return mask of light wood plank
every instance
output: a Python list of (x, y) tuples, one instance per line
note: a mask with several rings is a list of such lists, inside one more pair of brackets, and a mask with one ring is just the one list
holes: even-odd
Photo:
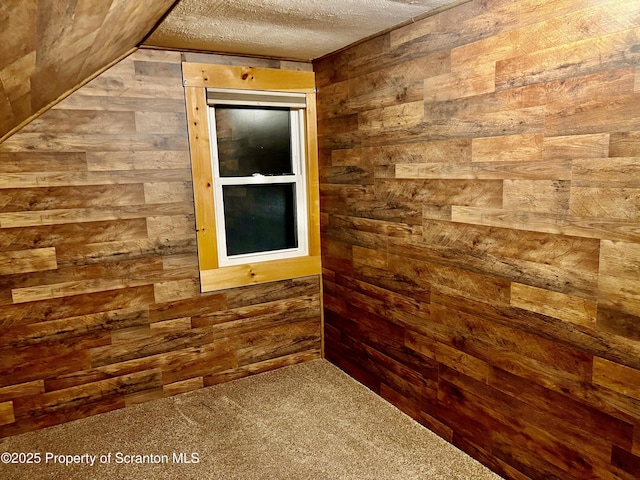
[(388, 258), (386, 252), (380, 252), (382, 251), (362, 247), (355, 245), (352, 248), (352, 256), (354, 265), (365, 265), (377, 268), (387, 268), (388, 264)]
[(9, 152), (22, 152), (40, 148), (55, 152), (74, 151), (109, 151), (154, 150), (160, 145), (164, 145), (167, 150), (188, 150), (188, 142), (184, 135), (178, 134), (136, 134), (131, 132), (112, 136), (104, 136), (92, 134), (74, 133), (66, 133), (55, 135), (51, 135), (43, 133), (25, 133), (18, 136), (12, 136), (3, 142), (3, 150)]
[(515, 283), (511, 283), (511, 297), (510, 302), (512, 306), (532, 311), (581, 325), (592, 326), (596, 324), (597, 301), (551, 291), (541, 288)]
[(430, 162), (457, 163), (465, 163), (471, 161), (472, 150), (471, 152), (472, 140), (462, 139), (454, 139), (452, 140), (432, 141), (362, 147), (357, 150), (365, 162), (375, 165), (388, 165), (408, 163), (426, 163)]
[(87, 222), (124, 220), (152, 216), (158, 216), (170, 213), (183, 216), (193, 214), (193, 205), (181, 203), (162, 203), (145, 206), (135, 206), (94, 208), (62, 209), (57, 209), (29, 212), (4, 213), (0, 214), (0, 228), (30, 227), (46, 225), (57, 225)]
[(591, 218), (569, 217), (563, 214), (554, 214), (534, 212), (513, 212), (502, 209), (459, 206), (454, 205), (452, 207), (451, 219), (455, 222), (479, 225), (501, 227), (519, 230), (543, 232), (554, 234), (577, 236), (581, 237), (636, 242), (640, 240), (640, 234), (637, 230), (635, 221), (611, 221), (607, 219)]
[(619, 241), (603, 240), (601, 243), (599, 268), (601, 273), (605, 275), (613, 276), (632, 281), (637, 279), (640, 272), (640, 244), (637, 242), (625, 242)]
[(606, 133), (598, 133), (600, 134), (559, 136), (555, 137), (548, 136), (544, 136), (542, 153), (544, 159), (558, 159), (563, 158), (572, 159), (595, 158), (605, 158), (609, 156), (609, 152), (610, 134)]
[(57, 264), (56, 249), (53, 247), (44, 248), (9, 252), (0, 252), (0, 275), (5, 275), (57, 269)]
[(571, 162), (566, 160), (557, 161), (496, 161), (465, 163), (446, 163), (448, 162), (405, 164), (399, 163), (395, 165), (395, 178), (464, 179), (470, 179), (491, 180), (495, 179), (512, 180), (571, 180)]
[(202, 376), (193, 378), (181, 381), (163, 385), (162, 389), (165, 397), (176, 395), (189, 392), (195, 390), (199, 389), (204, 387), (204, 381)]
[(44, 171), (6, 174), (0, 177), (0, 188), (31, 188), (77, 186), (111, 185), (120, 184), (138, 184), (146, 182), (170, 182), (191, 181), (191, 175), (188, 169), (170, 169), (126, 171), (104, 171), (88, 172), (80, 171), (71, 173), (62, 171), (47, 171), (42, 167)]
[(543, 134), (524, 134), (522, 135), (509, 135), (494, 137), (475, 138), (471, 140), (472, 150), (472, 162), (478, 162), (503, 161), (537, 161), (542, 159), (543, 139)]
[(140, 151), (136, 152), (87, 152), (87, 171), (110, 171), (133, 170), (161, 170), (165, 169), (184, 170), (189, 170), (190, 166), (189, 151)]
[(179, 318), (168, 320), (152, 323), (150, 326), (151, 333), (155, 335), (161, 335), (169, 333), (178, 332), (183, 332), (187, 331), (191, 329), (191, 317), (182, 317), (184, 318)]
[(308, 234), (309, 256), (320, 256), (320, 226), (319, 169), (318, 149), (317, 115), (316, 101), (315, 94), (308, 93), (306, 96), (307, 103), (305, 129), (306, 128), (306, 152), (307, 198)]
[(206, 270), (218, 268), (217, 244), (215, 211), (213, 201), (213, 181), (207, 113), (206, 92), (201, 88), (185, 88), (185, 94), (188, 107), (189, 137), (191, 147), (191, 156), (196, 218), (196, 228), (198, 240), (200, 270)]
[(449, 180), (429, 179), (421, 180), (381, 179), (375, 183), (376, 197), (390, 201), (411, 202), (417, 202), (434, 205), (468, 205), (483, 206), (489, 208), (502, 207), (503, 182), (498, 180), (486, 180), (478, 181), (453, 179)]
[(4, 425), (16, 422), (15, 421), (15, 417), (14, 413), (13, 402), (10, 401), (6, 402), (0, 402), (0, 425)]
[(484, 64), (470, 66), (466, 65), (460, 68), (454, 69), (449, 73), (429, 77), (424, 80), (424, 100), (427, 102), (434, 102), (450, 100), (490, 93), (495, 91), (495, 64), (490, 62)]
[[(497, 62), (496, 69), (496, 84), (499, 89), (508, 86), (512, 88), (532, 83), (543, 83), (569, 77), (577, 78), (595, 71), (613, 70), (628, 65), (629, 57), (634, 58), (638, 55), (628, 46), (630, 42), (637, 41), (640, 31), (636, 24), (607, 35), (584, 36), (571, 43), (562, 42), (556, 46), (527, 55), (513, 57)], [(633, 91), (633, 79), (624, 90), (628, 92)]]
[(170, 279), (169, 275), (163, 274), (161, 259), (152, 257), (148, 259), (135, 259), (127, 262), (123, 261), (114, 265), (104, 264), (98, 264), (66, 269), (42, 273), (39, 280), (35, 282), (31, 280), (28, 284), (34, 286), (28, 286), (13, 288), (11, 290), (14, 303), (18, 303), (57, 298), (82, 294), (126, 288), (151, 284), (159, 279)]
[(185, 115), (181, 112), (168, 113), (164, 112), (160, 113), (156, 112), (135, 112), (135, 128), (138, 133), (144, 133), (181, 134), (186, 131), (186, 120)]
[(525, 211), (556, 214), (562, 214), (569, 211), (570, 197), (572, 191), (570, 181), (556, 180), (509, 180), (504, 181), (503, 192), (503, 209), (511, 211)]
[(639, 157), (633, 155), (625, 157), (600, 158), (588, 159), (578, 158), (573, 161), (572, 174), (572, 183), (575, 187), (606, 188), (633, 189), (640, 188), (640, 165)]
[(193, 188), (191, 182), (153, 182), (144, 184), (144, 200), (146, 204), (172, 203), (176, 203), (180, 202), (185, 203), (191, 203), (193, 200)]
[(135, 115), (131, 112), (120, 112), (73, 110), (56, 110), (46, 112), (23, 128), (20, 132), (29, 133), (49, 133), (53, 134), (72, 133), (78, 134), (93, 133), (97, 127), (104, 135), (116, 135), (127, 134), (136, 130)]
[(418, 101), (405, 104), (390, 106), (364, 112), (358, 115), (358, 129), (363, 132), (379, 130), (390, 128), (409, 127), (419, 124), (424, 119), (424, 105), (422, 101)]
[(599, 385), (603, 386), (627, 396), (640, 400), (640, 371), (599, 357), (594, 357), (593, 364), (593, 383)]
[(146, 226), (147, 234), (150, 239), (159, 238), (179, 238), (188, 235), (195, 238), (196, 230), (194, 215), (177, 215), (156, 215), (147, 217), (146, 222)]
[(199, 293), (200, 289), (200, 283), (198, 277), (164, 282), (158, 282), (154, 284), (154, 297), (157, 303), (164, 303), (179, 300), (191, 298)]
[(640, 220), (640, 189), (634, 188), (591, 188), (575, 187), (571, 189), (570, 200), (570, 214), (575, 217), (604, 219), (634, 221)]
[(201, 271), (201, 282), (203, 291), (211, 291), (240, 286), (282, 280), (320, 274), (321, 270), (320, 257), (316, 256), (303, 257), (227, 267)]
[(22, 397), (29, 397), (35, 395), (41, 394), (45, 392), (44, 380), (36, 380), (29, 382), (23, 383), (0, 388), (0, 401), (4, 402), (10, 399), (18, 399)]
[(311, 93), (315, 87), (315, 77), (314, 72), (286, 70), (279, 70), (267, 68), (257, 68), (242, 66), (219, 65), (190, 63), (183, 63), (183, 76), (186, 87), (209, 87), (258, 90), (282, 90), (306, 92)]

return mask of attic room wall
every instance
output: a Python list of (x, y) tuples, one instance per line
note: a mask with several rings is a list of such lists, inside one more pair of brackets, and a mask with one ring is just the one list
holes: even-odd
[(76, 88), (89, 80), (98, 72), (130, 53), (175, 2), (175, 0), (143, 0), (134, 2), (122, 0), (4, 0), (0, 4), (0, 82), (0, 139), (3, 140)]
[[(14, 434), (198, 388), (320, 356), (320, 279), (315, 276), (200, 295), (192, 187), (180, 53), (138, 50), (0, 145), (0, 437)], [(212, 62), (239, 62), (238, 58), (210, 56)], [(270, 68), (297, 68), (294, 64), (269, 63)], [(264, 66), (262, 60), (250, 61)]]
[(428, 427), (509, 479), (640, 479), (640, 27), (640, 3), (634, 1), (482, 0), (469, 2), (315, 62), (318, 93), (326, 357)]

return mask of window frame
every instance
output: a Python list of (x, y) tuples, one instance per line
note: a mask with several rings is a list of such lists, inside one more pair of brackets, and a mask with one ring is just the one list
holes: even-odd
[[(321, 273), (320, 251), (319, 190), (316, 115), (314, 72), (282, 70), (184, 62), (183, 67), (183, 81), (185, 93), (194, 193), (198, 256), (202, 292), (211, 291), (259, 283), (302, 277)], [(214, 180), (211, 147), (211, 129), (207, 89), (276, 92), (296, 92), (305, 94), (304, 125), (306, 143), (304, 147), (304, 161), (306, 197), (307, 234), (307, 253), (299, 256), (261, 261), (255, 260), (232, 265), (220, 265), (215, 209)]]
[[(218, 106), (235, 106), (270, 107), (275, 105), (268, 102), (262, 102), (256, 105), (249, 101), (241, 102), (242, 96), (238, 95), (230, 100), (209, 100), (209, 118), (214, 186), (214, 205), (216, 218), (221, 219), (217, 223), (217, 238), (219, 262), (220, 266), (228, 266), (251, 262), (257, 262), (302, 256), (308, 253), (307, 189), (305, 184), (306, 170), (304, 163), (305, 154), (304, 149), (306, 142), (304, 127), (304, 110), (307, 105), (291, 107), (287, 104), (290, 122), (291, 165), (292, 169), (292, 174), (270, 175), (234, 176), (228, 177), (220, 175), (220, 165), (215, 111)], [(293, 248), (232, 255), (228, 255), (226, 238), (227, 232), (224, 217), (225, 213), (223, 190), (225, 186), (272, 185), (276, 184), (293, 184), (296, 204), (295, 215), (296, 234), (298, 245)]]

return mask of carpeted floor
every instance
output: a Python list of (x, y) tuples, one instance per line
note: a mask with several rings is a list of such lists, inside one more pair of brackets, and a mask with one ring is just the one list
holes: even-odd
[(23, 465), (0, 463), (0, 478), (5, 479), (202, 479), (297, 479), (377, 479), (443, 479), (500, 479), (496, 475), (410, 418), (326, 361), (317, 360), (156, 401), (0, 440), (0, 452), (40, 453), (40, 464)]

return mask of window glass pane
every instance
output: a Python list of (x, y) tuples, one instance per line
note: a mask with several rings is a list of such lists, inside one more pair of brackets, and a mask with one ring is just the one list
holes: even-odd
[(220, 176), (227, 177), (250, 176), (255, 173), (266, 175), (273, 175), (292, 174), (290, 108), (239, 106), (215, 106), (215, 114)]
[(228, 256), (243, 254), (296, 248), (298, 244), (296, 233), (295, 184), (272, 184), (270, 185), (255, 185), (223, 186), (223, 193), (227, 252)]

